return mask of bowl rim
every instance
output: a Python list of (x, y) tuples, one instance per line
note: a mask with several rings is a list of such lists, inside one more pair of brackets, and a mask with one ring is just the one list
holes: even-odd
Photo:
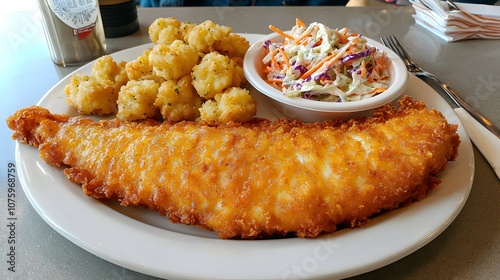
[(276, 42), (278, 38), (284, 38), (275, 32), (264, 36), (251, 45), (244, 56), (243, 67), (245, 77), (254, 88), (270, 98), (287, 105), (308, 110), (322, 112), (356, 112), (368, 110), (375, 108), (393, 101), (401, 95), (406, 87), (408, 82), (408, 72), (404, 63), (398, 55), (390, 49), (382, 44), (370, 38), (363, 36), (367, 41), (367, 44), (375, 47), (385, 52), (391, 61), (392, 74), (390, 87), (385, 92), (369, 98), (350, 102), (345, 102), (341, 103), (310, 100), (299, 97), (287, 97), (279, 90), (266, 83), (257, 69), (256, 64), (261, 63), (258, 57), (263, 50), (262, 46), (268, 40)]

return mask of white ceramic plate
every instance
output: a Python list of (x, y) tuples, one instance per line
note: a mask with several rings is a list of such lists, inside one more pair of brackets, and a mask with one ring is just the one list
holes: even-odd
[[(458, 131), (462, 141), (457, 160), (449, 163), (447, 170), (441, 174), (443, 183), (425, 199), (406, 207), (386, 213), (375, 218), (363, 228), (347, 229), (315, 239), (292, 238), (269, 240), (220, 240), (213, 233), (190, 226), (172, 224), (156, 213), (138, 208), (121, 207), (116, 203), (103, 203), (85, 196), (80, 187), (68, 181), (61, 169), (48, 165), (40, 158), (36, 148), (18, 144), (16, 148), (16, 160), (19, 168), (21, 184), (30, 202), (43, 219), (59, 233), (82, 248), (100, 257), (123, 267), (154, 276), (171, 279), (199, 278), (204, 279), (257, 279), (318, 278), (327, 276), (341, 278), (352, 276), (373, 270), (398, 260), (420, 248), (436, 237), (453, 221), (464, 205), (471, 189), (474, 171), (474, 161), (471, 143), (461, 124)], [(459, 119), (449, 105), (431, 88), (412, 75), (405, 93), (443, 112), (451, 123), (459, 123)], [(68, 76), (56, 84), (38, 103), (55, 113), (77, 114), (66, 104), (63, 87), (70, 82)], [(137, 57), (148, 46), (144, 45), (113, 54), (114, 59), (129, 61)], [(259, 116), (272, 118), (280, 115), (259, 94), (253, 91), (260, 102)], [(90, 63), (77, 71), (88, 75), (91, 69)], [(260, 35), (244, 35), (251, 41), (258, 39)]]

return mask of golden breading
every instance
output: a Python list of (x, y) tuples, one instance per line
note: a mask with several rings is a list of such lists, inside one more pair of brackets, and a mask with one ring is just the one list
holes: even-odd
[(221, 93), (227, 88), (233, 85), (233, 78), (235, 75), (235, 68), (238, 67), (235, 62), (226, 56), (215, 52), (211, 52), (204, 56), (201, 62), (192, 69), (193, 84), (199, 95), (206, 99), (212, 99), (216, 94)]
[(222, 112), (219, 118), (219, 122), (230, 122), (228, 121), (243, 122), (249, 121), (255, 116), (257, 109), (257, 103), (252, 97), (247, 89), (237, 87), (233, 87), (225, 90), (218, 101), (218, 106)]
[(226, 123), (231, 121), (236, 122), (246, 122), (251, 120), (256, 113), (257, 107), (257, 103), (251, 96), (248, 90), (236, 87), (232, 87), (224, 91), (224, 93), (215, 95), (215, 100), (209, 100), (203, 104), (201, 108), (200, 107), (201, 120), (213, 121), (217, 121)]
[[(243, 62), (244, 58), (243, 57), (231, 56), (230, 57), (239, 67), (243, 68)], [(243, 72), (243, 69), (242, 70)]]
[(246, 53), (250, 46), (249, 41), (245, 38), (235, 33), (230, 33), (228, 36), (219, 41), (216, 41), (214, 45), (214, 50), (226, 55), (230, 57), (237, 57), (242, 59)]
[(169, 17), (167, 18), (158, 18), (150, 25), (148, 30), (151, 41), (156, 44), (170, 44), (176, 40), (183, 40), (183, 34), (181, 31), (181, 22), (173, 17)]
[[(118, 63), (109, 55), (102, 56), (92, 66), (92, 74), (84, 78), (75, 77), (74, 84), (67, 91), (72, 93), (70, 105), (76, 108), (81, 114), (106, 114), (119, 112), (118, 117), (127, 120), (136, 120), (160, 115), (167, 121), (195, 120), (199, 119), (201, 103), (205, 100), (214, 98), (216, 94), (221, 94), (227, 89), (233, 87), (244, 87), (247, 83), (243, 69), (243, 58), (249, 46), (249, 42), (242, 36), (232, 33), (230, 27), (216, 24), (209, 20), (198, 25), (190, 22), (182, 22), (173, 17), (157, 18), (149, 27), (149, 35), (154, 46), (146, 50), (134, 60)], [(150, 91), (152, 83), (132, 83), (124, 87), (129, 81), (145, 81), (155, 81), (162, 93), (155, 97), (156, 104), (147, 97), (148, 102), (131, 100), (138, 94), (140, 86), (144, 86), (148, 96), (152, 98)], [(224, 113), (216, 111), (209, 117), (208, 112), (210, 107), (218, 108), (217, 101), (213, 100), (206, 105), (205, 114), (207, 119), (247, 119), (246, 113), (240, 118), (220, 116)], [(119, 110), (117, 104), (103, 103), (105, 98), (116, 102), (123, 86), (125, 92), (121, 94)], [(93, 95), (98, 95), (100, 99), (90, 102)], [(78, 85), (78, 80), (85, 80), (84, 84)], [(252, 108), (254, 102), (246, 104)], [(146, 104), (153, 106), (146, 110)], [(185, 84), (189, 77), (190, 85)], [(177, 95), (176, 89), (182, 94)]]
[(117, 73), (114, 78), (115, 88), (115, 93), (118, 94), (122, 86), (126, 84), (129, 81), (128, 76), (126, 70), (126, 66), (127, 62), (123, 61), (118, 64), (117, 65), (119, 71)]
[(247, 81), (244, 74), (244, 70), (243, 70), (242, 66), (239, 66), (237, 60), (231, 59), (235, 64), (232, 80), (231, 87), (243, 87), (245, 86)]
[(178, 80), (168, 80), (160, 85), (154, 105), (158, 107), (164, 119), (174, 123), (183, 120), (194, 120), (199, 117), (200, 114), (199, 109), (203, 101), (191, 84), (192, 80), (189, 74)]
[(189, 33), (193, 28), (197, 26), (197, 24), (190, 22), (181, 22), (181, 25), (179, 29), (182, 35), (182, 40), (186, 43), (188, 43), (188, 39)]
[(112, 81), (106, 80), (99, 81), (98, 79), (93, 76), (84, 75), (79, 73), (77, 73), (71, 76), (71, 82), (65, 86), (64, 91), (66, 95), (66, 100), (70, 106), (74, 107), (80, 114), (104, 115), (114, 113), (117, 111), (116, 101), (118, 96), (115, 92), (115, 85)]
[(164, 44), (159, 44), (153, 47), (153, 48), (149, 55), (149, 62), (153, 69), (154, 74), (168, 80), (174, 79), (175, 80), (180, 78), (185, 75), (190, 73), (193, 68), (199, 60), (198, 52), (193, 49), (182, 41), (180, 40), (175, 40), (172, 44), (168, 45)]
[(182, 22), (177, 19), (172, 17), (167, 18), (159, 18), (154, 21), (149, 27), (148, 31), (151, 41), (156, 44), (170, 44), (176, 40), (181, 40), (187, 43), (187, 38), (189, 31), (197, 25), (190, 22)]
[[(200, 120), (209, 121), (218, 121), (219, 118), (221, 114), (221, 111), (217, 105), (217, 100), (213, 99), (205, 101), (199, 109), (200, 115)], [(217, 95), (219, 99), (221, 94)]]
[(92, 66), (92, 75), (99, 81), (111, 81), (114, 85), (114, 93), (117, 95), (121, 87), (129, 81), (125, 68), (126, 64), (125, 60), (118, 64), (110, 55), (106, 55), (97, 59)]
[(118, 110), (117, 117), (121, 119), (131, 121), (157, 117), (157, 109), (154, 105), (155, 100), (158, 93), (159, 84), (152, 80), (140, 80), (138, 81), (132, 80), (122, 87), (117, 100)]
[(97, 79), (102, 81), (103, 80), (115, 81), (115, 77), (120, 71), (118, 65), (111, 56), (107, 55), (104, 55), (96, 60), (93, 64), (92, 67), (92, 75), (97, 78)]
[(144, 53), (135, 59), (129, 62), (125, 65), (127, 75), (129, 80), (153, 80), (160, 84), (166, 80), (161, 77), (154, 74), (152, 65), (150, 65), (149, 59), (149, 55), (152, 49), (148, 49), (143, 52)]
[(220, 25), (216, 24), (209, 20), (207, 20), (191, 29), (187, 36), (187, 43), (193, 48), (198, 51), (206, 53), (214, 51), (214, 45), (218, 42), (223, 40), (228, 37), (232, 30), (230, 27)]
[(41, 158), (51, 165), (62, 167), (69, 180), (81, 185), (85, 194), (98, 199), (113, 199), (125, 206), (144, 206), (169, 218), (172, 222), (195, 225), (212, 230), (222, 238), (253, 238), (284, 236), (314, 237), (346, 227), (362, 226), (375, 215), (424, 198), (440, 184), (440, 172), (445, 170), (448, 161), (456, 159), (460, 141), (456, 124), (449, 124), (440, 112), (425, 108), (425, 104), (404, 96), (399, 102), (400, 109), (389, 104), (374, 110), (374, 116), (345, 122), (339, 121), (308, 123), (285, 119), (273, 122), (255, 118), (250, 122), (225, 124), (198, 122), (160, 123), (151, 120), (132, 122), (115, 119), (96, 122), (89, 118), (55, 115), (40, 107), (31, 107), (18, 111), (7, 119), (7, 124), (14, 132), (13, 139), (38, 147)]

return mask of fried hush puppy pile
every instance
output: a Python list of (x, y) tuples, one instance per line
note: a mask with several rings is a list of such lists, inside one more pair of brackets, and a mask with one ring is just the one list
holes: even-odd
[(243, 58), (249, 46), (249, 42), (244, 38), (232, 32), (230, 27), (218, 25), (208, 20), (200, 24), (180, 21), (172, 17), (156, 19), (149, 27), (149, 35), (154, 47), (144, 50), (142, 55), (131, 61), (116, 62), (112, 57), (107, 55), (100, 58), (92, 65), (92, 75), (74, 74), (69, 84), (64, 89), (68, 104), (75, 108), (79, 113), (89, 115), (103, 115), (116, 114), (117, 118), (129, 121), (151, 118), (162, 119), (170, 122), (204, 120), (224, 122), (245, 122), (251, 120), (256, 114), (256, 102), (251, 96), (247, 89), (243, 88), (246, 83), (242, 66)]

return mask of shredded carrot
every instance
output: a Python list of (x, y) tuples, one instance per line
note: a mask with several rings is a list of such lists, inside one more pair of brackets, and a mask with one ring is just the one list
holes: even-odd
[(345, 36), (348, 37), (359, 37), (359, 34), (357, 33), (351, 33), (347, 34), (347, 32), (345, 32)]
[(313, 67), (304, 73), (300, 78), (304, 79), (308, 77), (318, 70), (318, 69), (322, 68), (324, 69), (329, 67), (332, 65), (341, 58), (342, 54), (341, 53), (337, 53), (328, 56)]
[[(308, 77), (319, 69), (321, 68), (325, 69), (331, 66), (342, 57), (345, 53), (346, 52), (338, 52), (340, 53), (335, 53), (328, 56), (324, 58), (324, 59), (304, 73), (300, 78), (304, 79)], [(351, 47), (349, 45), (347, 48)]]
[(276, 69), (281, 69), (281, 66), (280, 65), (276, 60), (275, 56), (278, 51), (279, 53), (279, 48), (278, 48), (274, 50), (273, 51), (271, 54), (271, 66), (275, 68)]
[(272, 25), (269, 25), (269, 29), (270, 29), (275, 32), (286, 38), (291, 39), (289, 40), (294, 40), (294, 37), (291, 36), (282, 31), (276, 27)]
[(377, 64), (382, 70), (386, 68), (387, 66), (387, 58), (385, 54), (386, 53), (382, 53), (381, 57), (377, 62)]
[(323, 41), (322, 39), (318, 40), (314, 45), (314, 47), (321, 45)]
[(278, 49), (281, 55), (282, 55), (285, 62), (286, 69), (290, 68), (290, 65), (289, 58), (284, 51), (280, 48)]
[(379, 80), (384, 80), (388, 78), (387, 76), (384, 76), (380, 74), (389, 66), (390, 62), (388, 58), (384, 52), (382, 52), (380, 58), (375, 60), (374, 63), (374, 69), (379, 76)]
[(267, 74), (271, 72), (272, 70), (272, 68), (268, 66), (264, 67), (263, 66), (262, 73), (263, 73)]
[(344, 29), (343, 35), (346, 36), (347, 36), (348, 32), (348, 28), (346, 26)]
[(307, 78), (308, 77), (321, 67), (323, 64), (332, 59), (334, 59), (337, 54), (332, 54), (326, 57), (322, 60), (307, 71), (303, 74), (302, 74), (300, 78), (303, 79)]
[(339, 42), (342, 44), (344, 44), (348, 42), (347, 36), (346, 35), (348, 30), (347, 27), (343, 30), (345, 31), (342, 33), (339, 32), (338, 34)]
[(339, 42), (342, 44), (344, 44), (348, 42), (347, 37), (346, 39), (343, 35), (339, 34)]
[(294, 40), (294, 44), (299, 44), (304, 38), (312, 36), (311, 35), (311, 33), (309, 32), (303, 32), (298, 38)]
[(298, 18), (296, 18), (296, 25), (299, 27), (304, 27), (305, 25), (303, 21), (302, 21)]
[(330, 84), (334, 83), (334, 81), (330, 80), (326, 77), (325, 78), (324, 76), (320, 78), (319, 82), (323, 85)]
[(281, 84), (281, 82), (280, 80), (278, 85), (277, 82), (279, 81), (275, 80), (269, 81), (268, 79), (267, 83), (268, 81), (268, 84), (272, 86), (281, 91), (283, 88)]
[(359, 37), (357, 37), (352, 40), (352, 45), (356, 45), (359, 41), (360, 40)]
[(365, 62), (366, 61), (362, 60), (361, 65), (361, 77), (364, 78), (366, 76), (367, 72)]
[(350, 54), (355, 53), (356, 49), (356, 45), (358, 40), (354, 40), (350, 41), (349, 45), (346, 51), (346, 54)]
[(381, 93), (385, 91), (387, 89), (381, 88), (375, 88), (375, 89), (368, 93)]
[(335, 56), (335, 57), (328, 61), (323, 65), (324, 67), (322, 68), (327, 68), (331, 66), (337, 61), (340, 59), (343, 54), (339, 53)]
[(339, 43), (343, 44), (347, 42), (346, 38), (343, 37), (342, 34), (338, 33), (337, 36), (338, 34), (338, 39)]
[(373, 72), (374, 70), (376, 74), (380, 76), (380, 74), (383, 69), (383, 68), (380, 64), (376, 63), (373, 68)]

